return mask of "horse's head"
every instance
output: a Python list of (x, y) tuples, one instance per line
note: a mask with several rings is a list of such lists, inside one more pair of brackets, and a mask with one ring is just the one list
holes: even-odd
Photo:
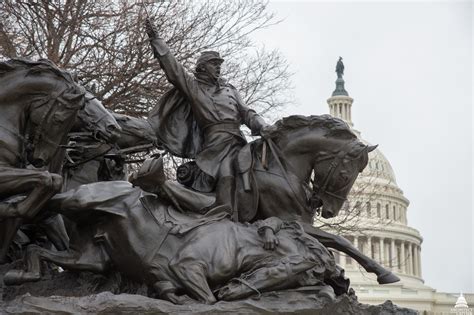
[(322, 217), (327, 218), (336, 216), (344, 203), (358, 175), (366, 167), (368, 160), (368, 153), (375, 148), (364, 145), (351, 130), (349, 126), (342, 120), (329, 115), (313, 116), (302, 116), (297, 115), (284, 118), (264, 130), (263, 136), (268, 139), (273, 139), (278, 146), (289, 170), (301, 181), (307, 183), (314, 174), (312, 208), (322, 207)]
[(22, 59), (12, 59), (0, 63), (0, 84), (2, 88), (0, 92), (0, 105), (10, 108), (10, 123), (7, 127), (11, 134), (17, 135), (17, 139), (21, 140), (26, 150), (27, 159), (35, 166), (40, 167), (48, 164), (53, 157), (58, 151), (59, 145), (64, 141), (73, 124), (78, 112), (85, 106), (85, 89), (79, 85), (71, 74), (59, 68), (49, 60), (41, 59), (37, 61), (33, 61)]
[(95, 96), (88, 92), (86, 94), (86, 100), (84, 108), (78, 113), (78, 117), (82, 122), (86, 129), (93, 132), (95, 137), (99, 137), (108, 142), (115, 142), (120, 136), (121, 128), (114, 117)]
[(337, 216), (345, 201), (358, 175), (366, 166), (368, 162), (368, 153), (374, 150), (377, 146), (368, 146), (356, 139), (348, 141), (339, 148), (330, 152), (323, 151), (318, 154), (315, 163), (314, 173), (313, 190), (315, 197), (319, 199), (320, 204), (317, 206), (322, 206), (321, 214), (323, 218), (331, 218)]
[(35, 167), (41, 167), (48, 164), (57, 151), (59, 146), (65, 139), (76, 117), (79, 110), (84, 107), (85, 97), (85, 90), (79, 86), (73, 85), (69, 85), (61, 91), (54, 91), (37, 102), (32, 103), (32, 108), (30, 112), (30, 143), (27, 149), (28, 159)]

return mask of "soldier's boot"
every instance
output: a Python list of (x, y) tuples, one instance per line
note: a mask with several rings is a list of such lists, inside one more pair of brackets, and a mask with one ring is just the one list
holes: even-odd
[(238, 214), (235, 208), (234, 210), (235, 182), (235, 176), (226, 176), (219, 179), (217, 183), (216, 190), (216, 199), (215, 206), (225, 206), (225, 210), (230, 214), (234, 222), (238, 222)]

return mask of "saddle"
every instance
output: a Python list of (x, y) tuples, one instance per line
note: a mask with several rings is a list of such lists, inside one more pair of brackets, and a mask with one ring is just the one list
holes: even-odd
[[(240, 222), (250, 222), (255, 218), (258, 209), (260, 196), (255, 171), (256, 166), (261, 171), (265, 169), (266, 159), (266, 145), (262, 140), (257, 140), (247, 144), (240, 150), (235, 159), (234, 166), (236, 171), (235, 184), (235, 210), (237, 210), (238, 216)], [(197, 195), (201, 194), (207, 198), (210, 196), (215, 189), (215, 182), (213, 178), (200, 170), (196, 163), (192, 161), (180, 166), (177, 171), (177, 179), (180, 184), (191, 189), (187, 193)], [(138, 186), (144, 190), (159, 195), (159, 187), (163, 185), (165, 178), (163, 167), (162, 158), (146, 160), (138, 172), (131, 175), (129, 180), (134, 186)], [(296, 182), (291, 176), (286, 181)]]

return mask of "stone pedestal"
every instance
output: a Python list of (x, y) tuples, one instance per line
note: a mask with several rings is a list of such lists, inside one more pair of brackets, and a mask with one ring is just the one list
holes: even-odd
[(343, 295), (332, 301), (318, 298), (313, 292), (296, 291), (283, 291), (271, 293), (265, 293), (258, 299), (250, 299), (233, 302), (219, 302), (213, 305), (198, 304), (176, 305), (162, 300), (154, 299), (139, 295), (123, 294), (115, 295), (109, 292), (80, 297), (66, 297), (62, 296), (38, 297), (27, 295), (19, 297), (12, 301), (0, 305), (0, 313), (15, 314), (134, 314), (193, 314), (197, 315), (212, 314), (292, 314), (323, 315), (330, 314), (334, 315), (353, 314), (361, 315), (378, 314), (387, 314), (414, 315), (418, 313), (409, 309), (396, 307), (389, 300), (380, 305), (368, 305), (358, 303), (355, 296)]
[[(3, 300), (0, 299), (0, 314), (131, 314), (289, 314), (306, 314), (310, 315), (343, 314), (355, 314), (359, 315), (370, 314), (418, 314), (412, 310), (399, 308), (388, 301), (383, 304), (374, 306), (358, 303), (354, 291), (350, 288), (350, 293), (335, 297), (334, 292), (330, 287), (318, 286), (306, 287), (290, 290), (263, 293), (245, 300), (229, 302), (221, 301), (213, 305), (200, 304), (193, 301), (184, 305), (176, 305), (166, 301), (146, 296), (149, 292), (146, 286), (116, 276), (106, 277), (89, 273), (54, 272), (49, 274), (41, 281), (17, 286), (4, 287)], [(3, 283), (0, 273), (0, 284)], [(1, 265), (0, 271), (4, 271)]]

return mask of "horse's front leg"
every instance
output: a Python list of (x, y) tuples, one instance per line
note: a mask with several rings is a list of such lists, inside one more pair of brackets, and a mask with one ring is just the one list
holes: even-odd
[(42, 228), (48, 239), (55, 247), (59, 251), (66, 251), (69, 247), (69, 237), (67, 233), (63, 218), (60, 214), (54, 213), (49, 213), (48, 217), (41, 219), (39, 224)]
[(8, 249), (18, 229), (22, 224), (24, 219), (31, 219), (35, 217), (49, 199), (61, 189), (62, 181), (62, 176), (44, 171), (30, 170), (26, 169), (0, 168), (0, 196), (4, 197), (26, 193), (27, 197), (18, 202), (0, 202), (0, 220), (3, 219), (0, 223), (0, 263), (5, 262)]
[(25, 169), (7, 168), (0, 168), (0, 197), (6, 198), (15, 195), (26, 195), (26, 198), (22, 198), (20, 201), (4, 202), (0, 202), (0, 219), (16, 218), (33, 219), (42, 208), (46, 201), (50, 199), (55, 194), (60, 191), (62, 184), (62, 178), (60, 175), (43, 171)]
[(80, 250), (76, 251), (71, 250), (58, 252), (42, 248), (36, 245), (32, 245), (28, 246), (25, 257), (26, 266), (26, 270), (11, 270), (7, 272), (4, 278), (4, 283), (7, 285), (16, 285), (28, 282), (37, 281), (41, 279), (41, 261), (48, 261), (66, 269), (82, 271), (89, 271), (99, 273), (106, 271), (109, 265), (109, 260), (108, 256), (103, 254), (101, 248), (91, 242), (90, 246), (85, 247)]
[(375, 273), (377, 276), (377, 280), (379, 284), (386, 284), (400, 281), (399, 277), (398, 277), (390, 271), (386, 269), (375, 261), (362, 253), (356, 248), (346, 239), (344, 237), (335, 235), (324, 231), (309, 224), (305, 223), (303, 224), (305, 232), (316, 238), (325, 246), (345, 253), (354, 259), (368, 272)]

